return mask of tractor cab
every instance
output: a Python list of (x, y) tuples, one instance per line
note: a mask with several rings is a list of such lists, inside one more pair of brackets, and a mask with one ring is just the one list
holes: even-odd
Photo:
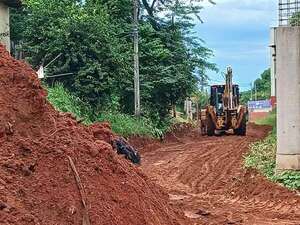
[[(211, 86), (210, 105), (215, 107), (216, 111), (216, 114), (220, 116), (223, 114), (224, 114), (224, 109), (228, 106), (224, 105), (224, 99), (225, 95), (226, 85), (213, 85)], [(234, 85), (232, 86), (233, 94), (232, 92), (233, 98), (233, 105), (232, 109), (236, 109), (239, 104), (240, 104), (240, 100), (239, 85)]]
[(210, 104), (205, 109), (201, 111), (201, 128), (202, 134), (207, 134), (211, 136), (218, 133), (223, 133), (232, 129), (236, 135), (246, 135), (247, 112), (246, 107), (240, 104), (240, 99), (239, 86), (233, 83), (233, 75), (232, 68), (228, 66), (225, 83), (224, 85), (215, 85), (211, 86)]

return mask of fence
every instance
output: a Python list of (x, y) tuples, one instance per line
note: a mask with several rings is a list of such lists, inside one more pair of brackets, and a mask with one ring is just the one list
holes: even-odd
[[(295, 14), (296, 13), (300, 11), (300, 0), (279, 0), (279, 26), (290, 26), (291, 19)], [(300, 24), (298, 21), (300, 20), (300, 15), (298, 20), (292, 25), (296, 25), (299, 26)]]

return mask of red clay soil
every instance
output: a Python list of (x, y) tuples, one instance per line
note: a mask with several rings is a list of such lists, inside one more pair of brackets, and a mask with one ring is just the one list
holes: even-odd
[(168, 190), (169, 196), (173, 204), (181, 208), (187, 217), (192, 219), (192, 224), (201, 224), (205, 225), (212, 224), (216, 225), (229, 224), (262, 225), (300, 225), (300, 198), (299, 193), (293, 192), (269, 181), (254, 171), (244, 169), (242, 163), (243, 157), (249, 150), (249, 144), (266, 137), (271, 127), (249, 124), (248, 129), (248, 133), (246, 137), (242, 137), (230, 135), (219, 137), (204, 137), (194, 132), (189, 133), (175, 142), (157, 145), (155, 150), (153, 146), (148, 150), (147, 146), (143, 150), (143, 163), (142, 168), (146, 174), (150, 176), (153, 180)]
[(267, 118), (270, 114), (270, 112), (250, 112), (249, 115), (249, 119), (251, 122), (255, 122), (259, 120)]
[[(24, 63), (14, 60), (0, 45), (0, 224), (7, 225), (72, 225), (86, 224), (99, 225), (180, 225), (186, 224), (186, 218), (171, 205), (167, 194), (137, 168), (115, 153), (110, 140), (114, 137), (108, 124), (99, 124), (89, 127), (80, 124), (69, 115), (57, 112), (46, 100), (47, 93), (42, 87), (34, 71)], [(87, 204), (85, 209), (82, 200)]]
[(145, 137), (133, 136), (129, 138), (129, 141), (131, 145), (138, 149), (140, 153), (147, 152), (158, 149), (162, 144), (178, 142), (181, 142), (181, 138), (184, 137), (193, 135), (196, 133), (190, 132), (190, 131), (194, 129), (192, 125), (188, 123), (178, 123), (173, 125), (170, 132), (167, 133), (162, 139), (162, 140), (157, 139), (153, 139), (149, 137)]

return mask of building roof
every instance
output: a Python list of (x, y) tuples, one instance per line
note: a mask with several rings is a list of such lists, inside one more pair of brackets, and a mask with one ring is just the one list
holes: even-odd
[(0, 3), (4, 3), (6, 5), (10, 7), (20, 7), (22, 3), (21, 4), (21, 0), (0, 0)]

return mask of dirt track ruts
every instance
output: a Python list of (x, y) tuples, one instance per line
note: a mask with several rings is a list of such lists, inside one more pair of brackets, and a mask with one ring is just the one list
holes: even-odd
[(150, 177), (162, 186), (167, 189), (172, 203), (180, 207), (191, 220), (191, 224), (253, 224), (262, 225), (266, 224), (279, 225), (300, 225), (300, 196), (296, 193), (288, 190), (276, 184), (270, 182), (254, 171), (247, 170), (243, 168), (242, 163), (243, 157), (249, 149), (249, 144), (265, 137), (271, 128), (250, 124), (248, 128), (248, 133), (246, 137), (229, 136), (217, 137), (203, 137), (194, 133), (188, 134), (174, 142), (154, 146), (149, 145), (142, 149), (143, 155), (143, 163), (142, 168), (146, 173)]

